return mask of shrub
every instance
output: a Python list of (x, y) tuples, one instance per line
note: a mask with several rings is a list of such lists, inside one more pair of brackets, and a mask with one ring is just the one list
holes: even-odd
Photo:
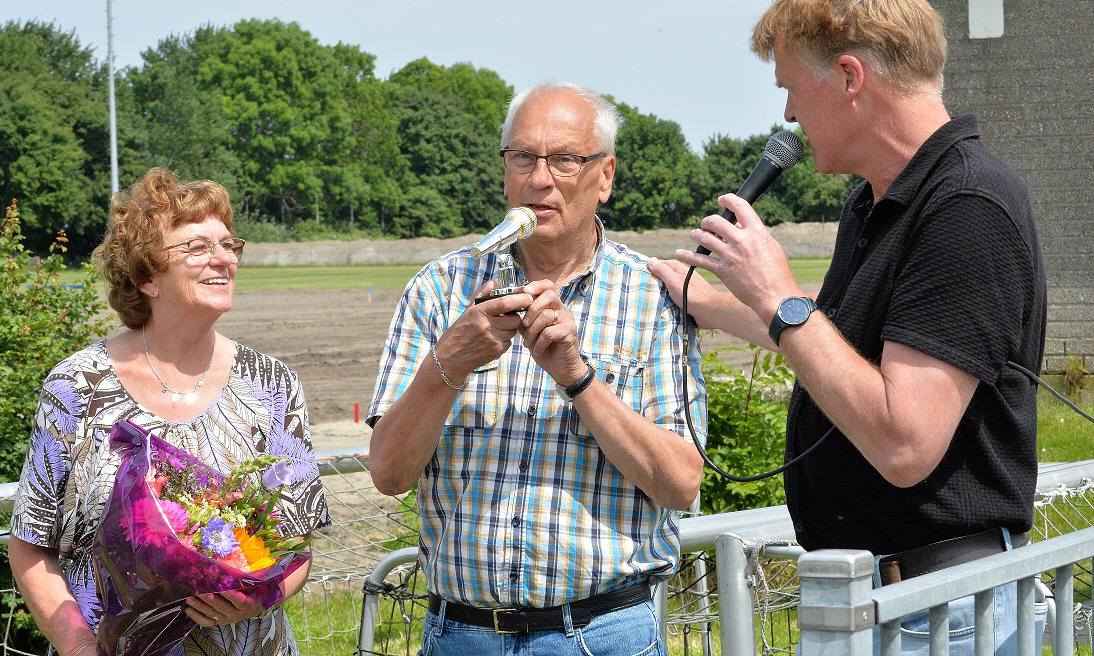
[(67, 240), (63, 230), (50, 247), (50, 256), (41, 259), (33, 257), (24, 247), (21, 222), (16, 202), (7, 207), (0, 235), (0, 251), (3, 255), (0, 272), (0, 434), (6, 438), (0, 442), (0, 481), (18, 480), (43, 379), (56, 363), (105, 334), (107, 319), (104, 315), (106, 307), (94, 288), (96, 276), (90, 264), (85, 264), (82, 284), (63, 285), (60, 280)]
[(291, 241), (293, 237), (293, 231), (284, 224), (268, 220), (258, 219), (250, 219), (243, 217), (236, 217), (234, 221), (234, 226), (238, 236), (250, 242), (275, 243), (282, 243)]
[[(775, 469), (782, 464), (785, 447), (785, 427), (786, 417), (785, 392), (794, 377), (781, 356), (755, 347), (728, 347), (722, 350), (748, 350), (752, 352), (752, 370), (749, 376), (718, 358), (718, 352), (704, 355), (703, 368), (707, 383), (708, 403), (708, 433), (706, 452), (711, 461), (730, 474), (744, 476), (752, 475)], [(704, 471), (700, 489), (701, 506), (704, 513), (719, 513), (778, 505), (785, 502), (782, 477), (774, 476), (750, 483), (729, 482), (708, 467)]]

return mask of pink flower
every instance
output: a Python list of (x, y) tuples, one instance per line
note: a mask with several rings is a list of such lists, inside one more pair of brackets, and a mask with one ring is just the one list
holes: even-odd
[(160, 500), (159, 504), (165, 515), (171, 528), (178, 534), (185, 533), (189, 522), (189, 514), (181, 505), (173, 501), (167, 500)]
[(137, 500), (133, 507), (129, 522), (123, 520), (122, 524), (128, 540), (138, 543), (161, 547), (167, 544), (170, 533), (163, 532), (157, 500), (150, 497), (142, 497)]

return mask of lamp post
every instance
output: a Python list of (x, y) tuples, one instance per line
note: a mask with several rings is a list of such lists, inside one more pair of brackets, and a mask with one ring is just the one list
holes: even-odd
[(107, 16), (107, 27), (108, 45), (107, 52), (108, 74), (109, 131), (111, 166), (111, 195), (117, 194), (119, 190), (119, 183), (117, 159), (117, 136), (115, 102), (113, 33), (112, 28), (112, 0), (106, 0)]

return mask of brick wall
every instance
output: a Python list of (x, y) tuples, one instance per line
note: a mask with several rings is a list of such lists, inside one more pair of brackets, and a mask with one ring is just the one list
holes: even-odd
[[(1094, 372), (1094, 55), (1089, 42), (1094, 36), (1094, 0), (930, 0), (943, 16), (949, 49), (943, 98), (951, 114), (976, 113), (987, 148), (1006, 161), (1029, 186), (1047, 271), (1049, 308), (1044, 367), (1046, 374), (1062, 374), (1071, 358), (1080, 358), (1087, 371)], [(1004, 30), (999, 38), (970, 38), (969, 23), (970, 2), (992, 3), (1003, 2)]]

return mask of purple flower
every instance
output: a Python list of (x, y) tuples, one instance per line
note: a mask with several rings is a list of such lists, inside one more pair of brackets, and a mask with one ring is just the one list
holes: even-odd
[(262, 478), (263, 485), (268, 489), (272, 490), (276, 489), (280, 486), (289, 484), (292, 480), (293, 469), (286, 460), (279, 460), (266, 469)]
[(202, 531), (201, 547), (212, 551), (217, 557), (226, 558), (240, 544), (233, 533), (235, 526), (219, 517), (213, 517)]

